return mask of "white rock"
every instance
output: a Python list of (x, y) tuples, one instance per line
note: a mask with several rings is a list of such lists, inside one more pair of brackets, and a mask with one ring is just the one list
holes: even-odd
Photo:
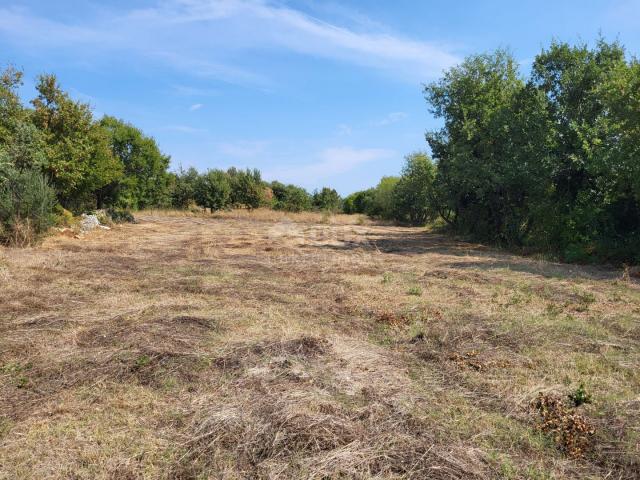
[(92, 215), (82, 214), (80, 222), (80, 229), (82, 233), (91, 231), (100, 226), (100, 223), (96, 215)]

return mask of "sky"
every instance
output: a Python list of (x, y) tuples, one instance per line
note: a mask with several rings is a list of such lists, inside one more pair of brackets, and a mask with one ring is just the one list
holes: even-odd
[(429, 112), (422, 86), (439, 78), (443, 71), (459, 63), (467, 55), (508, 47), (526, 71), (535, 55), (553, 40), (592, 43), (601, 35), (610, 40), (619, 39), (633, 55), (640, 54), (640, 0), (471, 1), (417, 0), (272, 1), (268, 0), (0, 0), (0, 66), (11, 64), (25, 71), (25, 83), (20, 92), (26, 102), (34, 97), (36, 76), (42, 73), (54, 73), (73, 98), (90, 104), (97, 117), (107, 114), (127, 120), (155, 138), (163, 152), (172, 156), (172, 168), (193, 166), (201, 170), (234, 166), (261, 169), (264, 179), (298, 184), (310, 190), (330, 185), (343, 195), (375, 185), (383, 175), (398, 175), (406, 154), (427, 149), (424, 133), (441, 125)]

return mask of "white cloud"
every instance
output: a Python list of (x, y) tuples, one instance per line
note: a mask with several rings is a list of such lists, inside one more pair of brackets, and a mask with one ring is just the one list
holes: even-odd
[(125, 11), (113, 10), (109, 14), (104, 9), (99, 17), (72, 23), (46, 19), (24, 8), (0, 8), (0, 33), (19, 46), (24, 45), (61, 50), (75, 58), (82, 52), (85, 58), (94, 61), (104, 52), (123, 51), (147, 60), (151, 59), (190, 74), (217, 78), (232, 83), (265, 85), (269, 83), (262, 74), (243, 68), (243, 54), (257, 51), (286, 51), (340, 61), (390, 72), (410, 81), (429, 79), (459, 60), (448, 48), (437, 44), (408, 38), (385, 31), (372, 22), (367, 32), (324, 21), (289, 7), (263, 0), (159, 0), (150, 8)]
[(192, 111), (196, 111), (202, 108), (203, 106), (203, 104), (199, 103), (195, 103), (197, 104), (194, 104), (189, 107), (189, 111), (194, 112)]
[(374, 126), (385, 126), (399, 122), (405, 119), (408, 115), (404, 112), (392, 112), (382, 119), (374, 122), (373, 123)]
[(316, 183), (320, 180), (324, 180), (350, 171), (359, 166), (370, 162), (392, 158), (396, 152), (387, 149), (369, 148), (361, 149), (350, 147), (336, 147), (325, 149), (318, 154), (316, 162), (304, 165), (278, 168), (265, 173), (265, 177), (277, 179), (282, 181), (303, 184)]

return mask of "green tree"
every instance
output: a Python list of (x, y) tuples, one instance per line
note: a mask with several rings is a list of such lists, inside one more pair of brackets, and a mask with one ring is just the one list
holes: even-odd
[(271, 183), (271, 188), (273, 196), (273, 209), (294, 212), (306, 211), (311, 209), (311, 197), (305, 189), (292, 185), (285, 185), (279, 182), (275, 181)]
[(17, 90), (22, 84), (22, 72), (10, 66), (0, 72), (0, 146), (5, 145), (11, 141), (15, 131), (16, 125), (19, 121), (23, 120), (25, 112), (17, 92)]
[(394, 219), (394, 214), (395, 206), (394, 191), (399, 181), (399, 177), (386, 176), (382, 178), (375, 188), (370, 202), (367, 206), (366, 213), (371, 216), (386, 219)]
[(34, 106), (33, 119), (34, 125), (41, 130), (46, 144), (45, 153), (47, 160), (45, 172), (50, 178), (57, 192), (60, 202), (66, 207), (77, 210), (95, 207), (97, 203), (96, 192), (122, 177), (123, 167), (120, 161), (112, 153), (108, 136), (105, 130), (94, 122), (89, 105), (71, 100), (66, 92), (62, 92), (54, 75), (41, 75), (36, 86), (39, 95), (32, 102)]
[(262, 201), (264, 188), (260, 171), (256, 169), (239, 170), (232, 166), (227, 172), (231, 189), (231, 204), (238, 207), (244, 207), (250, 209), (258, 208)]
[(519, 75), (516, 61), (507, 51), (499, 50), (493, 54), (476, 55), (468, 58), (460, 65), (449, 70), (440, 81), (428, 85), (424, 90), (433, 114), (444, 119), (444, 126), (441, 130), (427, 133), (427, 139), (438, 166), (434, 191), (435, 202), (442, 217), (461, 233), (470, 234), (479, 239), (511, 244), (522, 244), (530, 227), (530, 222), (526, 199), (532, 183), (541, 181), (534, 176), (544, 158), (544, 152), (530, 152), (519, 144), (529, 129), (537, 132), (541, 120), (529, 116), (516, 122), (519, 110), (516, 106), (534, 102), (540, 99), (533, 90), (528, 90)]
[(209, 209), (211, 213), (226, 207), (230, 204), (231, 192), (231, 188), (228, 174), (220, 170), (210, 170), (199, 176), (195, 186), (195, 198), (196, 202), (200, 207)]
[(328, 187), (324, 187), (319, 191), (314, 191), (312, 198), (312, 203), (314, 207), (318, 209), (327, 211), (336, 212), (340, 210), (342, 202), (342, 200), (340, 196), (335, 189), (332, 189)]
[(437, 215), (436, 200), (434, 185), (436, 169), (434, 164), (426, 153), (416, 152), (406, 157), (406, 162), (400, 179), (394, 189), (394, 215), (397, 220), (415, 225), (422, 225)]
[(176, 174), (173, 174), (173, 186), (171, 192), (171, 203), (173, 207), (183, 209), (188, 207), (195, 202), (195, 195), (199, 174), (195, 168), (192, 167), (185, 171), (181, 167)]
[(139, 129), (128, 123), (110, 116), (104, 116), (100, 122), (100, 126), (108, 132), (112, 152), (122, 163), (124, 171), (122, 177), (108, 185), (99, 191), (99, 203), (108, 203), (128, 208), (139, 209), (155, 206), (163, 206), (169, 204), (169, 177), (167, 172), (170, 162), (170, 157), (162, 153), (154, 139), (143, 134)]

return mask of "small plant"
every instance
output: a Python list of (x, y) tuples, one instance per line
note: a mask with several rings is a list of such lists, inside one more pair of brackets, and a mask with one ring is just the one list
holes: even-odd
[(28, 385), (29, 381), (27, 377), (23, 376), (18, 376), (20, 377), (16, 378), (16, 387), (20, 389), (24, 388)]
[(422, 293), (422, 289), (418, 286), (412, 286), (407, 290), (407, 294), (409, 295), (416, 296), (421, 296), (423, 292)]
[(580, 383), (579, 387), (573, 392), (568, 395), (569, 398), (575, 407), (578, 407), (584, 404), (588, 404), (592, 403), (592, 398), (591, 394), (587, 393), (583, 383)]
[(135, 368), (137, 369), (142, 368), (150, 364), (151, 363), (151, 359), (148, 355), (144, 354), (137, 358), (135, 362)]
[(382, 282), (383, 284), (387, 284), (391, 283), (392, 279), (392, 274), (389, 272), (384, 272)]

